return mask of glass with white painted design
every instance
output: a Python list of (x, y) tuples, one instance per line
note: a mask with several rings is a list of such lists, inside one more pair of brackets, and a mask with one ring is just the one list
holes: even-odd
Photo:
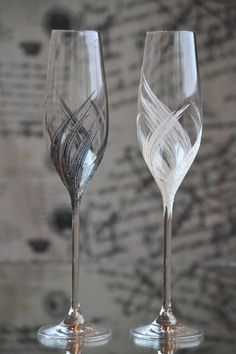
[(188, 31), (157, 31), (155, 32), (147, 32), (139, 88), (137, 120), (137, 132), (139, 144), (145, 161), (159, 188), (162, 196), (163, 204), (164, 239), (163, 244), (163, 304), (159, 314), (153, 322), (147, 325), (140, 325), (131, 329), (131, 334), (148, 345), (157, 345), (168, 342), (176, 342), (180, 346), (190, 346), (197, 345), (203, 340), (203, 334), (201, 330), (193, 329), (179, 322), (174, 315), (171, 304), (171, 228), (174, 197), (178, 189), (194, 160), (199, 149), (202, 132), (202, 113), (196, 42), (195, 33)]
[(97, 31), (62, 31), (53, 31), (51, 36), (44, 117), (44, 130), (50, 157), (58, 174), (70, 195), (72, 208), (72, 298), (70, 310), (61, 323), (40, 328), (38, 332), (38, 339), (45, 344), (66, 347), (68, 342), (82, 340), (84, 344), (104, 341), (111, 336), (111, 331), (102, 326), (88, 322), (82, 314), (79, 299), (79, 213), (81, 200), (84, 190), (94, 174), (103, 156), (106, 145), (108, 133), (108, 103), (103, 61), (100, 38)]

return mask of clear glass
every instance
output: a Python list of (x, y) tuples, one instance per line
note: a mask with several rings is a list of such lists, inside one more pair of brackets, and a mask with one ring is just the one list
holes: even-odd
[(100, 38), (97, 31), (52, 31), (50, 46), (44, 118), (44, 132), (50, 156), (56, 170), (70, 195), (72, 208), (72, 296), (71, 307), (65, 318), (61, 323), (40, 328), (38, 332), (38, 338), (45, 344), (65, 345), (67, 341), (79, 340), (83, 339), (84, 343), (104, 340), (111, 336), (111, 330), (87, 322), (82, 314), (79, 299), (79, 210), (82, 196), (85, 189), (96, 170), (103, 156), (107, 140), (108, 130), (108, 102)]
[(141, 72), (138, 101), (137, 124), (137, 132), (139, 144), (145, 161), (153, 176), (161, 192), (163, 203), (164, 240), (163, 245), (164, 260), (163, 265), (163, 305), (157, 318), (149, 325), (135, 327), (130, 331), (135, 337), (153, 344), (175, 341), (184, 343), (190, 346), (199, 343), (203, 337), (202, 331), (189, 328), (178, 321), (173, 313), (171, 303), (171, 229), (173, 202), (176, 193), (191, 165), (199, 149), (202, 132), (202, 114), (195, 33), (187, 31), (162, 31), (160, 32), (147, 32), (146, 37), (143, 61)]

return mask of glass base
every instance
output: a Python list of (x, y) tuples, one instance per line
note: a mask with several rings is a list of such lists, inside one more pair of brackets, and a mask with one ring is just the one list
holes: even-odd
[(111, 330), (107, 329), (100, 325), (95, 324), (86, 322), (77, 326), (77, 327), (65, 324), (66, 323), (62, 322), (56, 325), (52, 325), (44, 326), (39, 329), (37, 333), (38, 340), (44, 345), (54, 347), (61, 347), (66, 348), (68, 345), (68, 343), (79, 342), (86, 346), (91, 345), (95, 345), (104, 344), (108, 342), (111, 337)]
[(199, 345), (203, 340), (204, 336), (202, 331), (200, 330), (190, 328), (178, 322), (176, 324), (166, 327), (164, 327), (155, 321), (148, 325), (140, 325), (131, 329), (130, 333), (134, 338), (135, 344), (143, 346), (149, 346), (159, 348), (164, 344), (172, 343), (175, 348), (184, 348), (193, 347)]

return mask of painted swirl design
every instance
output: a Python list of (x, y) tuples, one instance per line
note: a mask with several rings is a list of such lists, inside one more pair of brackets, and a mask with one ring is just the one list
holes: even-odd
[[(50, 156), (53, 163), (64, 184), (72, 196), (82, 194), (85, 185), (89, 182), (102, 158), (103, 153), (105, 146), (105, 141), (100, 148), (99, 146), (99, 151), (93, 151), (93, 142), (97, 134), (98, 134), (104, 129), (104, 118), (102, 114), (92, 98), (93, 92), (84, 102), (81, 106), (74, 111), (72, 111), (62, 98), (61, 96), (57, 95), (59, 105), (65, 116), (65, 119), (53, 134), (49, 133), (51, 142), (50, 149)], [(92, 114), (96, 117), (90, 124), (89, 128), (84, 124), (91, 114)], [(90, 154), (89, 163), (85, 164), (85, 160), (86, 160)]]
[[(140, 112), (138, 112), (138, 138), (143, 154), (145, 160), (156, 181), (166, 182), (175, 180), (178, 176), (178, 183), (176, 180), (176, 189), (177, 189), (192, 163), (198, 151), (200, 144), (202, 128), (201, 123), (200, 113), (196, 105), (192, 101), (176, 111), (171, 111), (166, 105), (157, 98), (151, 89), (143, 73), (142, 72), (141, 81), (142, 85), (140, 90), (139, 101)], [(194, 142), (192, 143), (189, 135), (180, 122), (184, 113), (188, 114), (188, 119), (191, 119), (194, 127), (196, 137)]]

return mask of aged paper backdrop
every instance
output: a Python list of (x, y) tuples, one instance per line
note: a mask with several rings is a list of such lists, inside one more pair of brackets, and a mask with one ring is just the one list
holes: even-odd
[[(173, 263), (173, 293), (174, 305), (179, 316), (203, 326), (207, 318), (221, 318), (221, 340), (227, 340), (227, 331), (232, 325), (231, 311), (236, 308), (235, 297), (229, 294), (230, 302), (225, 307), (224, 313), (220, 313), (221, 303), (219, 292), (227, 292), (227, 282), (231, 281), (232, 274), (230, 270), (221, 275), (219, 269), (235, 265), (236, 239), (236, 118), (236, 5), (234, 1), (200, 0), (155, 0), (72, 1), (16, 0), (12, 1), (0, 0), (0, 263), (0, 287), (5, 290), (0, 293), (1, 313), (8, 312), (9, 324), (13, 319), (18, 327), (25, 326), (31, 334), (39, 325), (62, 318), (70, 302), (70, 256), (71, 244), (70, 231), (71, 215), (68, 195), (50, 163), (43, 138), (42, 123), (42, 113), (50, 32), (52, 28), (95, 29), (101, 31), (109, 96), (110, 118), (110, 134), (105, 156), (83, 199), (81, 215), (82, 222), (81, 239), (81, 300), (86, 316), (106, 320), (108, 311), (114, 313), (114, 323), (110, 323), (116, 333), (114, 341), (119, 340), (119, 332), (128, 330), (135, 320), (144, 322), (153, 319), (161, 304), (162, 205), (160, 195), (140, 155), (136, 137), (136, 104), (140, 68), (146, 31), (163, 29), (170, 30), (184, 29), (195, 30), (197, 34), (204, 109), (204, 135), (199, 153), (176, 197), (174, 214)], [(217, 297), (219, 311), (203, 300), (207, 293)], [(124, 328), (116, 328), (115, 316), (125, 316)], [(195, 314), (189, 313), (188, 307), (194, 304), (198, 310)], [(10, 298), (15, 298), (15, 308), (7, 308)], [(208, 276), (201, 270), (209, 266)], [(182, 281), (189, 277), (188, 286)], [(209, 333), (215, 333), (213, 325)]]

